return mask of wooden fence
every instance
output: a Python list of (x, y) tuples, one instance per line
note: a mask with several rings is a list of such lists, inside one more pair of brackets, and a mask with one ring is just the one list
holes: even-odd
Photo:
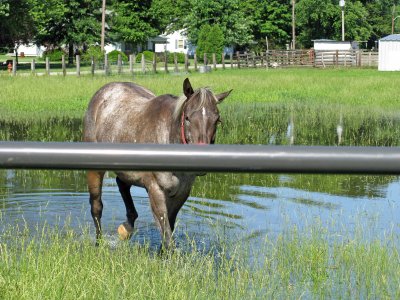
[[(52, 74), (65, 75), (63, 76), (74, 74), (78, 76), (85, 74), (89, 74), (93, 75), (98, 74), (110, 75), (115, 74), (148, 74), (160, 72), (186, 72), (195, 71), (206, 72), (212, 69), (239, 68), (271, 68), (294, 67), (378, 67), (378, 53), (360, 50), (342, 51), (316, 51), (310, 49), (308, 50), (274, 50), (258, 53), (243, 53), (237, 52), (229, 55), (223, 54), (204, 55), (200, 61), (196, 55), (190, 57), (186, 54), (183, 59), (178, 60), (178, 54), (168, 54), (173, 56), (173, 63), (168, 63), (168, 58), (167, 54), (154, 54), (151, 60), (145, 58), (143, 54), (138, 58), (134, 55), (130, 55), (128, 61), (123, 61), (119, 54), (117, 61), (111, 61), (106, 54), (103, 61), (96, 61), (93, 57), (89, 63), (81, 64), (81, 57), (77, 55), (73, 66), (67, 65), (65, 57), (63, 55), (61, 62), (51, 64), (47, 57), (44, 63), (40, 64), (33, 59), (28, 68), (26, 64), (17, 66), (15, 58), (11, 61), (7, 62), (8, 68), (6, 68), (11, 75), (16, 75), (20, 70), (22, 74), (52, 75)], [(41, 72), (37, 65), (41, 66)]]

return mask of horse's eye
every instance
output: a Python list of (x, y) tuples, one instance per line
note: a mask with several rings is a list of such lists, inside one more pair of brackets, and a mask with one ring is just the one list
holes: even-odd
[(190, 123), (189, 117), (187, 116), (186, 115), (185, 120), (186, 122)]

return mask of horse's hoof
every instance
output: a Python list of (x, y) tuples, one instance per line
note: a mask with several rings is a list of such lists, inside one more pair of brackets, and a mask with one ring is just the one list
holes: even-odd
[(133, 233), (133, 228), (128, 222), (124, 222), (118, 227), (118, 231), (119, 237), (121, 240), (127, 240), (131, 238)]

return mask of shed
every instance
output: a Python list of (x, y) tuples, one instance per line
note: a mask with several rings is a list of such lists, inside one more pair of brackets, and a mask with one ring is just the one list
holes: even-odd
[(337, 51), (335, 50), (344, 51), (348, 51), (352, 49), (352, 44), (348, 41), (338, 41), (326, 39), (320, 39), (316, 40), (313, 40), (314, 44), (314, 50), (317, 51)]
[(393, 34), (383, 38), (379, 40), (379, 59), (378, 70), (383, 71), (400, 71), (400, 34)]
[(356, 58), (356, 54), (353, 50), (359, 46), (348, 41), (338, 41), (326, 39), (320, 39), (318, 40), (313, 40), (314, 44), (314, 55), (315, 53), (314, 62), (314, 66), (319, 66), (324, 67), (328, 66), (341, 65), (347, 66), (356, 65), (357, 61)]

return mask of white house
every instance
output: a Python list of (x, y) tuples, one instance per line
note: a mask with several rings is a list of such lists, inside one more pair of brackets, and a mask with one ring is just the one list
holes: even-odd
[[(46, 48), (43, 46), (39, 46), (33, 43), (29, 43), (27, 44), (23, 44), (18, 47), (18, 55), (21, 56), (40, 57), (42, 56)], [(15, 52), (11, 54), (9, 54), (15, 56)]]
[(162, 44), (160, 43), (156, 43), (155, 46), (155, 52), (163, 52), (167, 51), (169, 52), (188, 53), (189, 49), (189, 45), (187, 37), (185, 34), (185, 30), (179, 30), (169, 34), (164, 34), (159, 37), (161, 37), (165, 38), (168, 42)]
[(379, 40), (379, 56), (378, 71), (400, 71), (400, 34), (393, 34), (383, 38)]

